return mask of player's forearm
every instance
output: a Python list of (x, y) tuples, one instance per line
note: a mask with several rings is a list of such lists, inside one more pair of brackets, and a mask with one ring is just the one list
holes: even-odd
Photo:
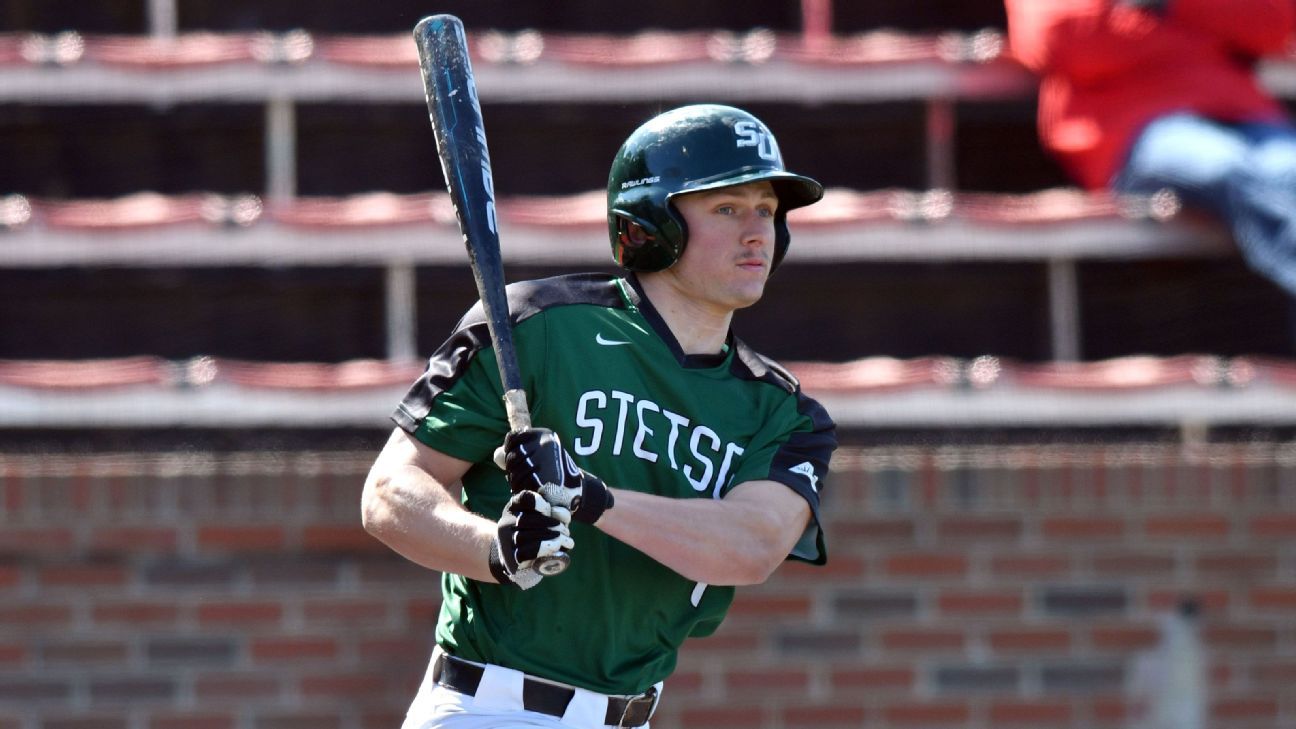
[(597, 526), (608, 534), (634, 547), (691, 580), (717, 585), (742, 585), (762, 583), (786, 557), (795, 541), (784, 521), (759, 503), (703, 499), (673, 499), (614, 488), (615, 506), (604, 514)]
[(411, 561), (429, 569), (460, 574), (472, 579), (495, 582), (489, 570), (487, 558), (493, 540), (495, 524), (464, 509), (443, 486), (415, 467), (403, 466), (371, 475), (365, 486), (362, 501), (363, 524), (366, 530), (389, 547)]

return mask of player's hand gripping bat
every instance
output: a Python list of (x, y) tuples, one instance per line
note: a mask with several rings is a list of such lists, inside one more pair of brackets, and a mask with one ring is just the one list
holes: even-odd
[[(454, 15), (442, 14), (423, 18), (414, 28), (427, 104), (447, 188), (463, 235), (476, 285), (484, 309), (504, 391), (504, 402), (511, 432), (518, 433), (532, 426), (513, 341), (503, 275), (490, 160), (481, 113), (462, 22)], [(571, 560), (566, 553), (536, 559), (535, 567), (542, 575), (556, 575), (565, 570)]]

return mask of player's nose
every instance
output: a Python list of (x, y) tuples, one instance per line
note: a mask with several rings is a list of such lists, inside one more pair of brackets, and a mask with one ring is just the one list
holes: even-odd
[(749, 247), (760, 247), (773, 241), (774, 235), (774, 225), (772, 219), (757, 212), (753, 212), (745, 216), (742, 231), (742, 244)]

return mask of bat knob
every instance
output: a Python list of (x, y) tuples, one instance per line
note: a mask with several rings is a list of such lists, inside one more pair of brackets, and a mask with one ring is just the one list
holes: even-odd
[(570, 558), (565, 552), (561, 552), (555, 555), (536, 559), (535, 569), (543, 576), (552, 576), (560, 574), (567, 569), (570, 564)]

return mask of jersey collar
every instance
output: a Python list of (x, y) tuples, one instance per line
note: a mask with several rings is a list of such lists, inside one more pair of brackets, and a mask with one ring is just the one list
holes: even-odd
[(629, 285), (621, 287), (631, 305), (638, 309), (643, 317), (667, 346), (682, 367), (692, 369), (709, 369), (723, 365), (734, 348), (734, 339), (732, 328), (726, 335), (726, 341), (722, 352), (715, 354), (691, 355), (685, 353), (666, 323), (651, 302), (635, 274), (630, 272), (623, 280)]

